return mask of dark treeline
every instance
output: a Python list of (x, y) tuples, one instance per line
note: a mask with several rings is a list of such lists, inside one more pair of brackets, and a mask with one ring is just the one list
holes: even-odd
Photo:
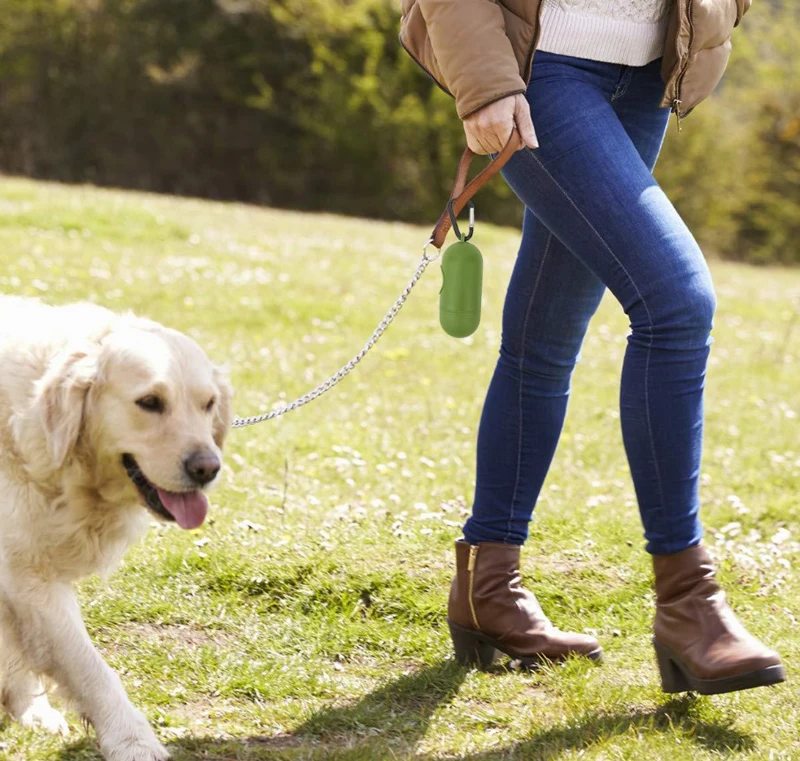
[[(464, 139), (450, 99), (417, 70), (397, 42), (399, 12), (396, 0), (59, 0), (0, 0), (0, 170), (29, 176), (261, 203), (270, 205), (431, 223), (440, 213)], [(722, 91), (687, 119), (679, 137), (673, 124), (657, 175), (707, 248), (730, 258), (800, 264), (800, 30), (798, 10), (756, 2), (736, 38), (734, 60)], [(479, 198), (480, 215), (504, 223), (519, 221), (519, 205), (498, 181)]]

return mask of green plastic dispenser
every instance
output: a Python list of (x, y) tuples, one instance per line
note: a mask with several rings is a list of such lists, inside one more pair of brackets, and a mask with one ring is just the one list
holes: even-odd
[(453, 337), (462, 338), (473, 334), (480, 324), (482, 287), (483, 258), (478, 248), (464, 238), (447, 248), (442, 257), (441, 266), (443, 281), (440, 293), (440, 323), (445, 332)]
[(442, 256), (441, 265), (443, 280), (439, 294), (440, 316), (440, 324), (447, 334), (453, 337), (462, 338), (472, 335), (480, 324), (482, 288), (483, 258), (478, 248), (469, 242), (474, 232), (475, 215), (473, 203), (468, 201), (469, 215), (469, 232), (464, 236), (459, 229), (454, 209), (454, 199), (450, 199), (447, 209), (453, 230), (459, 240), (448, 248)]

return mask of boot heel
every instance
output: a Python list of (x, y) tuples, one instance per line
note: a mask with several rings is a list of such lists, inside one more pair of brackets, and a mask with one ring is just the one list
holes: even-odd
[(653, 643), (656, 655), (657, 663), (660, 674), (663, 693), (678, 693), (690, 691), (691, 687), (682, 670), (667, 648), (654, 641)]
[(482, 637), (476, 632), (462, 628), (448, 621), (450, 631), (453, 643), (456, 661), (463, 666), (476, 667), (487, 670), (495, 660), (496, 650), (494, 646), (484, 641)]

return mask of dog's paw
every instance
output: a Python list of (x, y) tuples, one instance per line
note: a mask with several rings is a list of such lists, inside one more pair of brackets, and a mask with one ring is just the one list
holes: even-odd
[(110, 746), (101, 743), (101, 749), (106, 761), (168, 761), (169, 753), (154, 736), (150, 737), (130, 738), (130, 740)]
[(149, 740), (131, 740), (130, 742), (107, 749), (103, 751), (106, 761), (167, 761), (169, 758), (169, 754), (165, 748), (155, 739), (153, 741)]
[(19, 720), (22, 725), (31, 728), (41, 728), (53, 734), (58, 734), (65, 736), (69, 734), (69, 727), (63, 715), (57, 710), (51, 707), (46, 698), (43, 700), (39, 699), (33, 702), (22, 714)]
[(162, 746), (146, 719), (137, 711), (133, 721), (122, 726), (116, 726), (116, 730), (100, 738), (100, 747), (106, 761), (167, 761), (170, 753)]

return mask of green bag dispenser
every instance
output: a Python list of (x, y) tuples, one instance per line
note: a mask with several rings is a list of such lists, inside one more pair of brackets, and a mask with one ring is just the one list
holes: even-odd
[(441, 267), (443, 278), (439, 302), (439, 314), (441, 326), (447, 334), (453, 337), (462, 338), (472, 335), (480, 325), (481, 310), (483, 258), (478, 248), (464, 239), (448, 247), (442, 257)]
[(439, 313), (440, 323), (445, 332), (452, 337), (462, 338), (472, 335), (480, 325), (482, 290), (483, 258), (478, 248), (469, 242), (474, 230), (474, 210), (470, 202), (470, 229), (468, 235), (461, 235), (450, 202), (450, 212), (454, 231), (459, 238), (457, 242), (448, 247), (442, 256), (441, 265), (443, 280), (439, 295)]

